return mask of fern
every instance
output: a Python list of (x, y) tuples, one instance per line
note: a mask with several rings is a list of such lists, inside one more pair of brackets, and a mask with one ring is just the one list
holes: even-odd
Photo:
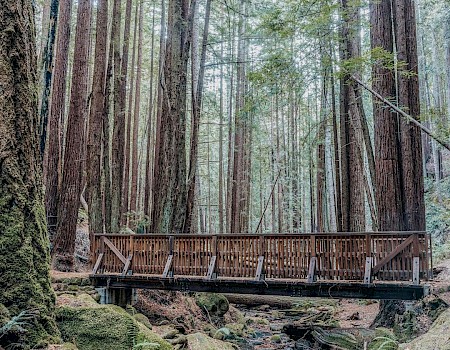
[(312, 335), (315, 339), (315, 340), (321, 344), (331, 346), (337, 349), (342, 350), (357, 350), (361, 349), (361, 345), (354, 335), (349, 333), (341, 332), (336, 331), (330, 332), (320, 329), (313, 331)]
[(10, 320), (0, 327), (0, 340), (4, 336), (11, 332), (26, 333), (26, 326), (30, 325), (29, 321), (35, 318), (37, 311), (30, 311), (24, 310), (17, 315), (11, 318)]

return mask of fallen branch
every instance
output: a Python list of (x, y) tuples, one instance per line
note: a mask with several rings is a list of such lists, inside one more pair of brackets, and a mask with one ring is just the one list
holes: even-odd
[(352, 79), (377, 98), (414, 124), (418, 127), (425, 133), (445, 148), (450, 151), (450, 144), (440, 139), (435, 135), (434, 135), (432, 131), (423, 125), (417, 120), (405, 112), (375, 91), (356, 77), (352, 75), (351, 78)]

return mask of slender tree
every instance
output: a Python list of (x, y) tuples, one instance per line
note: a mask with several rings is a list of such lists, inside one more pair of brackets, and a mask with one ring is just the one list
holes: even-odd
[[(97, 5), (96, 32), (95, 52), (94, 61), (94, 75), (92, 89), (92, 99), (90, 108), (89, 123), (89, 134), (87, 138), (87, 165), (86, 169), (87, 175), (87, 186), (90, 233), (103, 232), (104, 223), (103, 216), (101, 177), (102, 154), (102, 137), (103, 119), (105, 104), (105, 97), (110, 98), (106, 94), (106, 72), (108, 59), (107, 54), (107, 42), (108, 32), (107, 28), (108, 20), (108, 0), (100, 0)], [(107, 147), (103, 152), (110, 152)]]

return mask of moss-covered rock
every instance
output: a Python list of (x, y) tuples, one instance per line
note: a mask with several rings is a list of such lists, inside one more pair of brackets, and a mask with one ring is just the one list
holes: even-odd
[(144, 315), (140, 313), (136, 313), (138, 314), (133, 315), (134, 319), (139, 322), (146, 326), (147, 328), (151, 330), (152, 328), (152, 326), (147, 316)]
[(233, 350), (236, 348), (232, 344), (216, 339), (214, 339), (202, 333), (195, 333), (187, 336), (188, 344), (188, 349), (193, 350)]
[(450, 350), (450, 309), (448, 309), (439, 316), (433, 324), (428, 332), (415, 339), (408, 343), (400, 345), (400, 349), (409, 350), (421, 350), (425, 349), (430, 350)]
[(226, 297), (221, 294), (213, 293), (199, 293), (195, 295), (195, 300), (198, 306), (203, 310), (207, 311), (210, 316), (218, 316), (220, 317), (227, 313), (229, 309), (229, 303)]
[[(83, 294), (79, 296), (64, 296), (65, 300), (64, 304), (57, 308), (56, 312), (57, 322), (62, 335), (63, 340), (75, 343), (80, 349), (87, 350), (107, 349), (128, 350), (137, 344), (154, 344), (146, 346), (155, 348), (155, 344), (159, 344), (159, 350), (167, 350), (172, 349), (172, 346), (150, 330), (145, 325), (138, 321), (121, 308), (114, 305), (98, 305), (88, 294)], [(145, 349), (145, 347), (140, 346), (140, 348)]]

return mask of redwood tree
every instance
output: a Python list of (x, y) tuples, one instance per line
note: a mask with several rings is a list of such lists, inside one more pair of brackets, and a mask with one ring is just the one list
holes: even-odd
[[(46, 226), (42, 184), (42, 166), (39, 149), (39, 127), (37, 85), (37, 68), (33, 2), (25, 0), (2, 1), (0, 8), (0, 171), (0, 263), (1, 268), (0, 289), (0, 304), (4, 305), (13, 317), (24, 311), (37, 310), (35, 317), (27, 321), (27, 332), (2, 333), (0, 337), (0, 347), (10, 348), (19, 345), (24, 348), (35, 348), (58, 333), (53, 315), (55, 298), (51, 287), (49, 269), (49, 243)], [(2, 323), (6, 312), (2, 309)]]
[(91, 0), (80, 0), (78, 4), (76, 34), (72, 75), (70, 102), (67, 124), (64, 159), (60, 198), (58, 209), (58, 217), (57, 232), (54, 242), (53, 252), (57, 262), (55, 267), (64, 270), (73, 268), (73, 257), (75, 246), (76, 230), (80, 200), (82, 174), (81, 161), (84, 156), (83, 152), (85, 139), (84, 132), (88, 109), (88, 60), (90, 35), (91, 5)]
[[(94, 63), (94, 74), (92, 90), (92, 98), (89, 121), (89, 134), (87, 140), (87, 186), (90, 233), (103, 232), (102, 190), (101, 185), (102, 128), (104, 112), (106, 88), (106, 71), (108, 58), (107, 55), (107, 42), (108, 4), (108, 0), (99, 0), (97, 9), (95, 54)], [(107, 148), (102, 152), (110, 152)]]
[(164, 68), (160, 83), (162, 88), (160, 125), (157, 129), (160, 133), (160, 137), (157, 141), (156, 153), (159, 153), (155, 167), (155, 184), (153, 194), (152, 230), (156, 232), (181, 232), (185, 223), (186, 203), (186, 149), (185, 145), (186, 135), (186, 117), (187, 65), (189, 57), (191, 27), (193, 10), (196, 5), (196, 0), (192, 1), (191, 6), (189, 0), (169, 0), (168, 9), (167, 40), (165, 50)]

